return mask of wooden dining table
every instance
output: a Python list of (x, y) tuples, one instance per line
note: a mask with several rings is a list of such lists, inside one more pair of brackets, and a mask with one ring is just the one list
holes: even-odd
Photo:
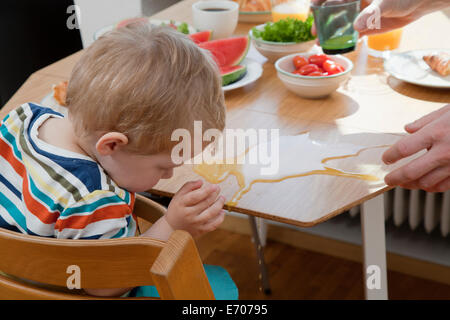
[[(380, 157), (386, 149), (405, 135), (404, 125), (442, 107), (450, 101), (450, 90), (413, 85), (394, 78), (384, 71), (382, 59), (370, 56), (362, 38), (354, 51), (344, 55), (354, 63), (350, 78), (328, 97), (314, 100), (301, 98), (288, 90), (278, 78), (273, 63), (264, 62), (262, 76), (251, 84), (225, 93), (227, 113), (226, 127), (236, 129), (278, 129), (281, 136), (290, 136), (308, 132), (311, 140), (331, 145), (342, 143), (354, 144), (367, 149), (356, 156), (333, 160), (330, 164), (336, 169), (374, 175), (380, 179), (376, 182), (340, 176), (317, 174), (287, 179), (271, 183), (255, 183), (247, 193), (235, 204), (227, 205), (226, 209), (262, 219), (272, 220), (302, 227), (310, 227), (328, 220), (358, 205), (362, 205), (361, 219), (364, 259), (364, 285), (367, 299), (387, 299), (387, 281), (383, 194), (392, 188), (384, 183), (384, 175), (410, 160), (405, 159), (393, 165), (384, 165)], [(1, 118), (14, 108), (25, 102), (39, 102), (52, 91), (52, 85), (69, 79), (72, 68), (82, 54), (82, 50), (33, 73), (1, 110)], [(444, 30), (450, 30), (449, 17), (442, 10), (425, 16), (404, 28), (399, 51), (445, 47), (450, 47), (450, 36)], [(172, 179), (162, 180), (149, 192), (165, 196), (173, 196), (185, 182), (201, 178), (193, 169), (192, 165), (184, 165), (175, 169)], [(171, 19), (192, 24), (191, 7), (196, 0), (184, 0), (154, 15), (154, 19)], [(233, 175), (220, 183), (222, 194), (229, 199), (240, 186)], [(255, 24), (239, 23), (234, 35), (246, 35)], [(379, 287), (366, 286), (366, 280), (374, 276), (380, 276)], [(304, 150), (304, 156), (308, 157), (308, 150)]]

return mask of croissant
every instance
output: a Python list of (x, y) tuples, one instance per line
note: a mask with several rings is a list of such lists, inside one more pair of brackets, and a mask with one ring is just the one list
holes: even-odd
[(424, 56), (423, 59), (430, 67), (433, 70), (437, 72), (442, 76), (446, 76), (450, 74), (450, 54), (443, 52), (441, 52), (441, 53), (429, 55)]
[(249, 12), (268, 11), (272, 10), (271, 9), (270, 3), (271, 4), (270, 0), (237, 0), (237, 1), (240, 5), (240, 10), (242, 11)]

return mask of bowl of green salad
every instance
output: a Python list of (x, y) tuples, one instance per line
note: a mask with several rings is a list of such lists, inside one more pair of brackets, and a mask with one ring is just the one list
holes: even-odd
[(249, 31), (249, 35), (256, 49), (272, 63), (282, 57), (293, 53), (306, 52), (310, 50), (314, 46), (316, 37), (312, 35), (311, 30), (314, 20), (312, 15), (309, 15), (305, 22), (297, 19), (288, 18), (280, 20), (276, 22), (269, 22), (256, 26)]

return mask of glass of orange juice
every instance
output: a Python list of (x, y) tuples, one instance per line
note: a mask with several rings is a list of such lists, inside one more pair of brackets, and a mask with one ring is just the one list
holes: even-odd
[(371, 35), (367, 36), (368, 53), (373, 56), (378, 57), (386, 57), (393, 50), (398, 49), (401, 39), (403, 29), (401, 28), (397, 29), (383, 33)]
[(293, 18), (304, 21), (307, 19), (309, 12), (310, 0), (271, 0), (271, 8), (273, 23), (283, 19), (288, 18)]

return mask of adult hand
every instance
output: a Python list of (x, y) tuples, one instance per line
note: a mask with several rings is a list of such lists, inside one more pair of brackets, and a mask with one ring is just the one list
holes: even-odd
[[(355, 30), (359, 31), (360, 36), (387, 32), (402, 27), (423, 16), (431, 12), (450, 6), (450, 1), (446, 0), (367, 0), (370, 4), (360, 10), (362, 10), (355, 20), (354, 24)], [(313, 5), (319, 5), (336, 4), (353, 1), (355, 0), (312, 0)], [(312, 28), (312, 33), (316, 36), (316, 29), (314, 24)]]
[(425, 116), (405, 126), (405, 130), (411, 134), (401, 139), (389, 149), (385, 151), (382, 157), (383, 161), (387, 164), (391, 164), (403, 158), (407, 157), (425, 149), (429, 150), (425, 154), (395, 170), (385, 177), (386, 184), (394, 186), (399, 186), (410, 189), (421, 189), (431, 192), (443, 192), (450, 189), (450, 104), (440, 109)]
[(360, 36), (387, 32), (404, 26), (431, 12), (448, 7), (450, 2), (446, 0), (373, 0), (367, 7), (363, 9), (354, 22), (354, 28), (359, 32)]

